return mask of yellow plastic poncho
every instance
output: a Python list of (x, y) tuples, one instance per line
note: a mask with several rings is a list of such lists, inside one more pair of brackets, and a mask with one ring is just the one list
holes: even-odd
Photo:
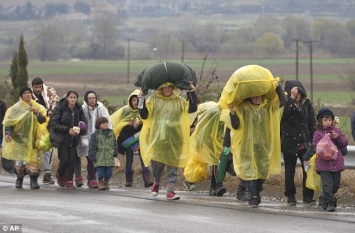
[(162, 95), (161, 88), (165, 86), (172, 85), (171, 83), (163, 83), (155, 93), (146, 100), (146, 104), (149, 114), (147, 119), (143, 119), (143, 126), (139, 137), (141, 154), (144, 164), (147, 166), (151, 160), (160, 162), (170, 166), (179, 167), (185, 167), (189, 156), (189, 130), (190, 124), (188, 110), (189, 105), (188, 101), (178, 95), (179, 90), (175, 87), (173, 96), (165, 97)]
[[(239, 177), (245, 180), (266, 179), (269, 174), (281, 174), (281, 168), (280, 129), (280, 115), (279, 100), (275, 90), (278, 79), (274, 79), (270, 71), (261, 66), (252, 65), (243, 67), (235, 72), (227, 83), (223, 91), (219, 104), (223, 109), (221, 115), (221, 120), (224, 121), (227, 127), (231, 128), (231, 151), (233, 155), (235, 171)], [(240, 121), (239, 129), (233, 130), (231, 124), (229, 114), (228, 104), (232, 104)], [(257, 106), (250, 103), (248, 99), (246, 99), (255, 96), (263, 96), (263, 100), (261, 104)], [(245, 98), (242, 102), (240, 98)], [(237, 83), (239, 79), (241, 83)]]
[(127, 125), (133, 120), (137, 118), (140, 118), (138, 109), (133, 109), (131, 105), (130, 104), (130, 100), (133, 95), (139, 96), (138, 95), (140, 94), (140, 90), (136, 88), (136, 90), (132, 92), (128, 98), (128, 105), (124, 106), (115, 112), (110, 116), (110, 121), (111, 121), (116, 138), (118, 137), (123, 128)]
[(208, 165), (217, 165), (219, 161), (219, 157), (223, 149), (224, 127), (224, 122), (220, 121), (220, 116), (221, 110), (216, 102), (211, 101), (203, 103), (198, 106), (198, 122), (193, 133), (190, 138), (190, 156), (187, 164), (184, 170), (184, 175), (186, 179), (191, 182), (198, 183), (204, 181), (207, 177), (207, 171), (206, 169)]
[[(3, 157), (10, 160), (23, 161), (29, 164), (33, 164), (38, 163), (39, 159), (40, 159), (38, 151), (36, 147), (36, 140), (38, 123), (36, 115), (31, 111), (29, 109), (30, 106), (24, 101), (21, 100), (15, 104), (7, 110), (3, 122), (3, 126), (15, 126), (12, 135), (12, 140), (8, 143), (3, 140)], [(40, 112), (44, 116), (46, 116), (46, 110), (44, 107), (33, 100), (29, 103)]]
[(200, 161), (208, 164), (209, 165), (214, 165), (218, 164), (220, 154), (223, 150), (224, 126), (224, 122), (220, 121), (220, 116), (221, 110), (216, 102), (211, 101), (198, 105), (198, 122), (195, 129), (190, 138), (190, 149), (191, 157), (195, 158)]

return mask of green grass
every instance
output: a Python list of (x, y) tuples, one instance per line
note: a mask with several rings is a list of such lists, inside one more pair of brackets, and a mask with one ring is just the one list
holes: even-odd
[[(28, 70), (29, 74), (35, 75), (68, 74), (84, 74), (88, 73), (101, 74), (106, 74), (127, 73), (127, 60), (107, 61), (102, 61), (84, 60), (82, 61), (57, 61), (53, 62), (29, 61)], [(291, 65), (295, 64), (294, 58), (286, 58), (282, 59), (250, 59), (216, 60), (218, 64), (217, 70), (235, 70), (242, 66), (252, 64), (257, 64), (262, 66), (275, 65)], [(343, 65), (355, 64), (355, 59), (327, 58), (316, 58), (312, 60), (314, 65), (321, 64), (319, 65), (338, 64), (340, 69)], [(133, 73), (138, 73), (144, 69), (156, 63), (156, 61), (148, 60), (130, 60), (130, 71)], [(196, 70), (200, 70), (203, 62), (201, 58), (194, 60), (185, 60), (186, 65), (187, 64)], [(9, 68), (11, 63), (10, 61), (2, 61), (0, 64), (0, 75), (4, 76), (8, 75)], [(314, 71), (314, 78), (326, 79), (330, 79), (339, 75), (340, 70), (334, 70), (333, 74), (317, 75), (316, 71)], [(213, 64), (213, 57), (209, 57), (205, 65), (206, 68), (210, 68)], [(299, 64), (305, 64), (309, 63), (308, 59), (300, 59)], [(287, 73), (285, 77), (289, 76)]]
[[(327, 104), (337, 104), (342, 103), (342, 104), (346, 103), (348, 104), (352, 103), (352, 98), (353, 100), (352, 93), (350, 92), (314, 92), (313, 95), (313, 100), (314, 102), (319, 99), (322, 103)], [(310, 93), (307, 94), (310, 95)]]

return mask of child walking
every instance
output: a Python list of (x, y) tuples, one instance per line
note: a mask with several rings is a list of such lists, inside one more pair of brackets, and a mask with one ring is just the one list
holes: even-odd
[(105, 117), (99, 117), (96, 119), (95, 126), (96, 130), (91, 136), (89, 144), (89, 151), (88, 155), (90, 160), (94, 162), (94, 165), (96, 169), (99, 182), (98, 186), (98, 190), (109, 190), (109, 180), (112, 176), (113, 168), (115, 165), (115, 159), (118, 153), (117, 142), (113, 130), (108, 128), (108, 119)]
[(338, 150), (336, 158), (331, 160), (327, 160), (321, 157), (317, 151), (316, 166), (316, 172), (320, 175), (322, 182), (322, 191), (319, 205), (325, 210), (330, 212), (334, 212), (337, 205), (336, 204), (337, 201), (334, 195), (335, 195), (339, 188), (341, 175), (341, 171), (345, 170), (344, 158), (340, 150), (348, 145), (348, 140), (339, 128), (334, 126), (333, 122), (335, 117), (332, 111), (328, 108), (323, 108), (318, 111), (317, 118), (318, 123), (317, 125), (317, 129), (313, 136), (313, 144), (317, 149), (317, 145), (324, 136), (328, 135), (333, 143), (335, 144)]

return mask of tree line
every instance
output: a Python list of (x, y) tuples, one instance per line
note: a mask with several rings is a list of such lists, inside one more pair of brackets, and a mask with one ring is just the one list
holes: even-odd
[[(355, 19), (349, 20), (345, 22), (333, 19), (318, 18), (313, 20), (309, 20), (302, 17), (290, 15), (281, 19), (273, 16), (261, 16), (249, 24), (235, 29), (228, 28), (223, 25), (213, 22), (201, 24), (188, 17), (179, 20), (174, 26), (157, 28), (147, 27), (141, 30), (124, 27), (120, 27), (114, 15), (108, 13), (88, 22), (69, 20), (55, 20), (39, 21), (35, 24), (31, 35), (25, 35), (28, 43), (27, 49), (30, 59), (38, 59), (43, 61), (74, 58), (85, 59), (125, 59), (128, 55), (128, 38), (130, 42), (130, 59), (179, 59), (183, 51), (186, 57), (196, 58), (202, 53), (217, 54), (221, 58), (231, 59), (235, 58), (272, 57), (289, 56), (295, 53), (296, 41), (300, 42), (298, 45), (302, 54), (308, 55), (307, 45), (304, 41), (315, 41), (312, 52), (326, 56), (343, 57), (355, 57)], [(0, 38), (0, 60), (6, 60), (10, 59), (18, 40), (8, 36)]]

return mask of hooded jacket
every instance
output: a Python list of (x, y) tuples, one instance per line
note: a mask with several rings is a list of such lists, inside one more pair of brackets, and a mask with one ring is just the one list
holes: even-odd
[(117, 135), (118, 151), (119, 153), (124, 154), (126, 148), (123, 147), (122, 144), (125, 140), (141, 130), (142, 126), (141, 124), (138, 128), (134, 128), (134, 126), (130, 123), (137, 118), (140, 118), (138, 108), (133, 107), (132, 101), (133, 97), (137, 97), (141, 91), (137, 89), (131, 93), (127, 100), (128, 104), (118, 110), (113, 114), (110, 117), (116, 137)]
[[(316, 122), (314, 110), (313, 106), (309, 98), (307, 98), (307, 94), (305, 89), (301, 83), (297, 80), (288, 80), (285, 84), (285, 90), (287, 93), (287, 103), (285, 104), (281, 121), (281, 149), (284, 155), (297, 155), (299, 146), (303, 143), (307, 146), (311, 144), (314, 133), (316, 129)], [(295, 99), (291, 99), (291, 89), (296, 86), (302, 95), (301, 100), (302, 105), (297, 106)]]
[(96, 131), (95, 126), (95, 122), (98, 117), (106, 117), (108, 120), (108, 128), (111, 129), (112, 129), (112, 125), (111, 123), (109, 114), (107, 109), (101, 102), (97, 101), (95, 108), (91, 108), (86, 102), (83, 103), (82, 108), (84, 112), (85, 118), (87, 119), (88, 123), (88, 129), (87, 133), (88, 137), (88, 141), (90, 141), (90, 138), (92, 134)]
[(76, 104), (73, 111), (69, 109), (66, 98), (62, 98), (57, 105), (53, 111), (53, 114), (49, 124), (51, 134), (53, 134), (56, 136), (51, 135), (51, 141), (53, 146), (57, 147), (63, 142), (74, 147), (76, 147), (80, 141), (80, 136), (87, 134), (86, 130), (81, 130), (79, 135), (74, 137), (69, 134), (69, 130), (74, 126), (78, 126), (80, 121), (87, 123), (82, 107), (80, 105)]

